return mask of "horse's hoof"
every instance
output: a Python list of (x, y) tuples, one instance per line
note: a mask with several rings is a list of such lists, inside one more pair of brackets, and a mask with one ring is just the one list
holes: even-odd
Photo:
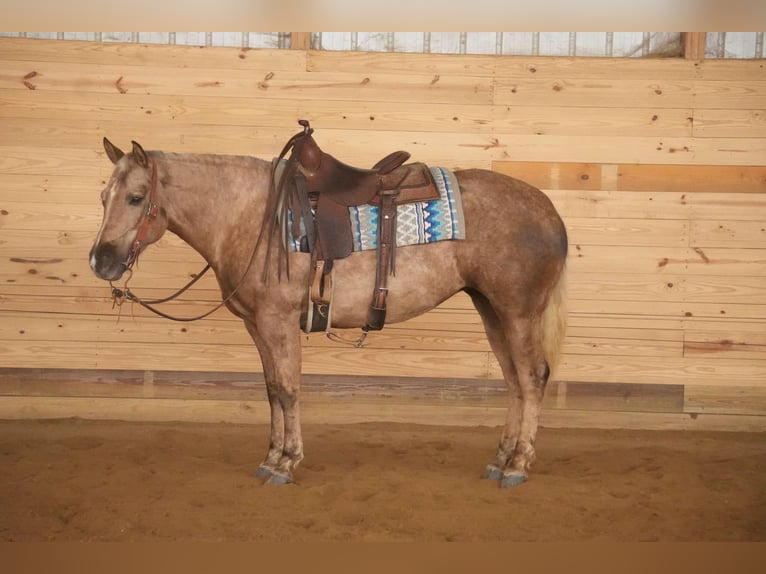
[(508, 474), (504, 474), (500, 484), (501, 488), (507, 488), (515, 486), (526, 482), (527, 478), (527, 474), (517, 473), (512, 473)]
[(271, 477), (273, 473), (273, 469), (271, 467), (264, 465), (260, 465), (257, 470), (255, 474), (257, 478), (263, 479), (267, 479)]
[(493, 480), (501, 480), (503, 477), (503, 471), (493, 466), (488, 466), (485, 471), (482, 475), (482, 479)]
[(292, 484), (293, 480), (291, 476), (277, 473), (273, 472), (270, 476), (266, 482), (269, 484), (277, 485)]

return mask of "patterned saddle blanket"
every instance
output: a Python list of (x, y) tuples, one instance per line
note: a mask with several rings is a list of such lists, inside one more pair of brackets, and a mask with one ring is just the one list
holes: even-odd
[[(465, 239), (465, 224), (459, 186), (453, 172), (443, 167), (429, 167), (440, 193), (440, 199), (436, 200), (398, 205), (397, 210), (396, 243), (397, 247), (430, 243), (445, 240), (458, 240)], [(377, 235), (379, 211), (378, 206), (367, 204), (349, 207), (349, 215), (353, 237), (353, 251), (375, 250), (377, 246)], [(300, 238), (294, 240), (291, 236), (288, 247), (293, 251), (300, 251)], [(305, 227), (301, 221), (301, 233), (305, 235)], [(289, 213), (289, 222), (292, 223), (292, 213)]]

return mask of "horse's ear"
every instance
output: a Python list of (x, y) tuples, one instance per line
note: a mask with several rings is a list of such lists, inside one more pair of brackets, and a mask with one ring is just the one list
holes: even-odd
[(133, 156), (140, 165), (145, 168), (148, 167), (149, 164), (147, 155), (143, 148), (136, 141), (132, 141), (133, 149)]
[(103, 144), (106, 154), (113, 164), (116, 164), (119, 160), (125, 153), (113, 144), (105, 137), (103, 139)]

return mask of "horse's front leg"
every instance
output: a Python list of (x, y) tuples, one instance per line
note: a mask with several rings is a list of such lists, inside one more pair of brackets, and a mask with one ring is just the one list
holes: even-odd
[(274, 321), (263, 320), (253, 324), (246, 322), (246, 326), (258, 349), (263, 366), (271, 414), (271, 435), (267, 455), (259, 467), (256, 475), (273, 484), (285, 484), (293, 482), (293, 471), (303, 458), (303, 447), (300, 422), (299, 395), (301, 372), (301, 348), (298, 330), (286, 327), (289, 323), (283, 319)]

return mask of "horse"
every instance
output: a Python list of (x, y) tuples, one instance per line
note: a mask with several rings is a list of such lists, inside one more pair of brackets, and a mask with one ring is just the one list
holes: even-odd
[[(301, 328), (307, 313), (310, 255), (298, 251), (289, 253), (290, 278), (284, 277), (275, 258), (267, 258), (264, 249), (255, 249), (274, 188), (272, 162), (251, 156), (147, 151), (135, 140), (127, 154), (104, 137), (104, 151), (115, 167), (101, 195), (104, 216), (88, 258), (96, 277), (111, 282), (119, 280), (140, 254), (169, 230), (201, 254), (215, 273), (225, 307), (243, 322), (260, 355), (270, 410), (270, 440), (266, 454), (255, 474), (267, 484), (286, 484), (295, 482), (295, 471), (304, 456), (300, 417)], [(524, 483), (534, 459), (539, 417), (545, 388), (558, 362), (566, 326), (566, 262), (568, 247), (566, 227), (549, 198), (536, 187), (515, 178), (485, 169), (455, 170), (461, 192), (466, 238), (397, 248), (396, 274), (389, 277), (387, 323), (404, 321), (429, 311), (460, 291), (467, 293), (480, 316), (492, 351), (496, 356), (509, 391), (508, 409), (496, 453), (479, 476), (508, 487)], [(336, 328), (356, 328), (364, 326), (375, 280), (376, 252), (360, 251), (334, 263), (332, 323)]]

